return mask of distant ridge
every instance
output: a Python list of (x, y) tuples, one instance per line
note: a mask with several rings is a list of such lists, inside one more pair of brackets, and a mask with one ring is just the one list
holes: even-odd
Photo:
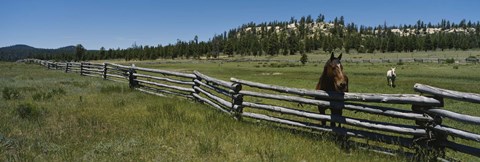
[(36, 48), (28, 45), (22, 44), (16, 44), (18, 45), (14, 45), (0, 48), (0, 61), (13, 61), (30, 57), (34, 57), (36, 55), (52, 55), (73, 54), (75, 51), (75, 46), (69, 46), (61, 47), (56, 49), (52, 49)]

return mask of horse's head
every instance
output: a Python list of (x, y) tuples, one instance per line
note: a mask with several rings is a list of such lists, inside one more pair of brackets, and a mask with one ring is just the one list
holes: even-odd
[(392, 76), (396, 77), (396, 75), (395, 71), (396, 67), (392, 67), (391, 70)]
[(335, 57), (333, 51), (330, 58), (325, 64), (324, 69), (325, 76), (332, 79), (334, 83), (334, 90), (336, 91), (343, 92), (348, 91), (348, 78), (344, 72), (343, 67), (341, 63), (342, 54), (341, 54), (337, 57)]

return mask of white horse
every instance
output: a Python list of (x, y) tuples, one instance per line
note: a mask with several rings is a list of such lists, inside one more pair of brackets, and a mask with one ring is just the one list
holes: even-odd
[(393, 67), (391, 69), (387, 71), (387, 84), (392, 87), (395, 87), (395, 80), (396, 76), (395, 69), (397, 68)]

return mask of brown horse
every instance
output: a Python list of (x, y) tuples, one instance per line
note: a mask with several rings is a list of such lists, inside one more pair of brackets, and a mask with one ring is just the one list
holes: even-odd
[[(325, 64), (323, 72), (316, 87), (316, 90), (321, 90), (329, 92), (348, 92), (348, 78), (344, 72), (343, 71), (343, 67), (341, 63), (342, 54), (340, 54), (337, 59), (336, 57), (335, 59), (334, 54), (332, 51), (330, 59)], [(331, 114), (334, 115), (342, 115), (342, 109), (336, 108), (331, 108)], [(326, 107), (324, 107), (318, 106), (318, 111), (319, 109), (320, 114), (325, 114)], [(322, 119), (322, 125), (326, 125), (326, 121)], [(331, 126), (335, 128), (335, 123), (331, 121)], [(339, 126), (341, 126), (340, 123)]]

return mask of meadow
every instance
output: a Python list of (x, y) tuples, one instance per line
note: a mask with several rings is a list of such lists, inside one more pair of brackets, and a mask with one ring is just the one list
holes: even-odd
[[(158, 97), (131, 90), (125, 84), (46, 69), (38, 65), (13, 63), (0, 63), (0, 88), (2, 95), (0, 102), (0, 161), (124, 161), (129, 160), (152, 161), (333, 161), (407, 161), (405, 157), (400, 156), (394, 157), (354, 148), (347, 151), (342, 149), (331, 135), (306, 131), (286, 129), (270, 123), (249, 120), (238, 121), (207, 106), (186, 99), (174, 97)], [(480, 65), (465, 64), (407, 63), (401, 65), (394, 63), (344, 63), (345, 71), (350, 79), (350, 92), (369, 93), (414, 93), (413, 88), (415, 82), (458, 91), (480, 93), (480, 75), (477, 71)], [(226, 80), (232, 77), (245, 80), (291, 87), (313, 89), (323, 69), (323, 64), (309, 63), (303, 66), (299, 63), (271, 62), (230, 62), (226, 60), (208, 61), (194, 61), (182, 60), (173, 62), (162, 60), (156, 61), (134, 62), (112, 61), (127, 64), (133, 63), (137, 66), (184, 72), (190, 72), (197, 70), (207, 75)], [(445, 108), (456, 112), (479, 116), (478, 105), (447, 100)], [(386, 71), (393, 66), (397, 66), (397, 88), (388, 88), (385, 76)], [(446, 155), (462, 161), (476, 161), (478, 158), (449, 151)], [(452, 125), (474, 132), (480, 133), (474, 126), (450, 121)], [(321, 59), (327, 56), (320, 54), (308, 55), (311, 60)], [(282, 56), (274, 59), (297, 60), (290, 56)], [(344, 57), (357, 57), (360, 55), (345, 55)], [(461, 53), (460, 55), (473, 55)]]

